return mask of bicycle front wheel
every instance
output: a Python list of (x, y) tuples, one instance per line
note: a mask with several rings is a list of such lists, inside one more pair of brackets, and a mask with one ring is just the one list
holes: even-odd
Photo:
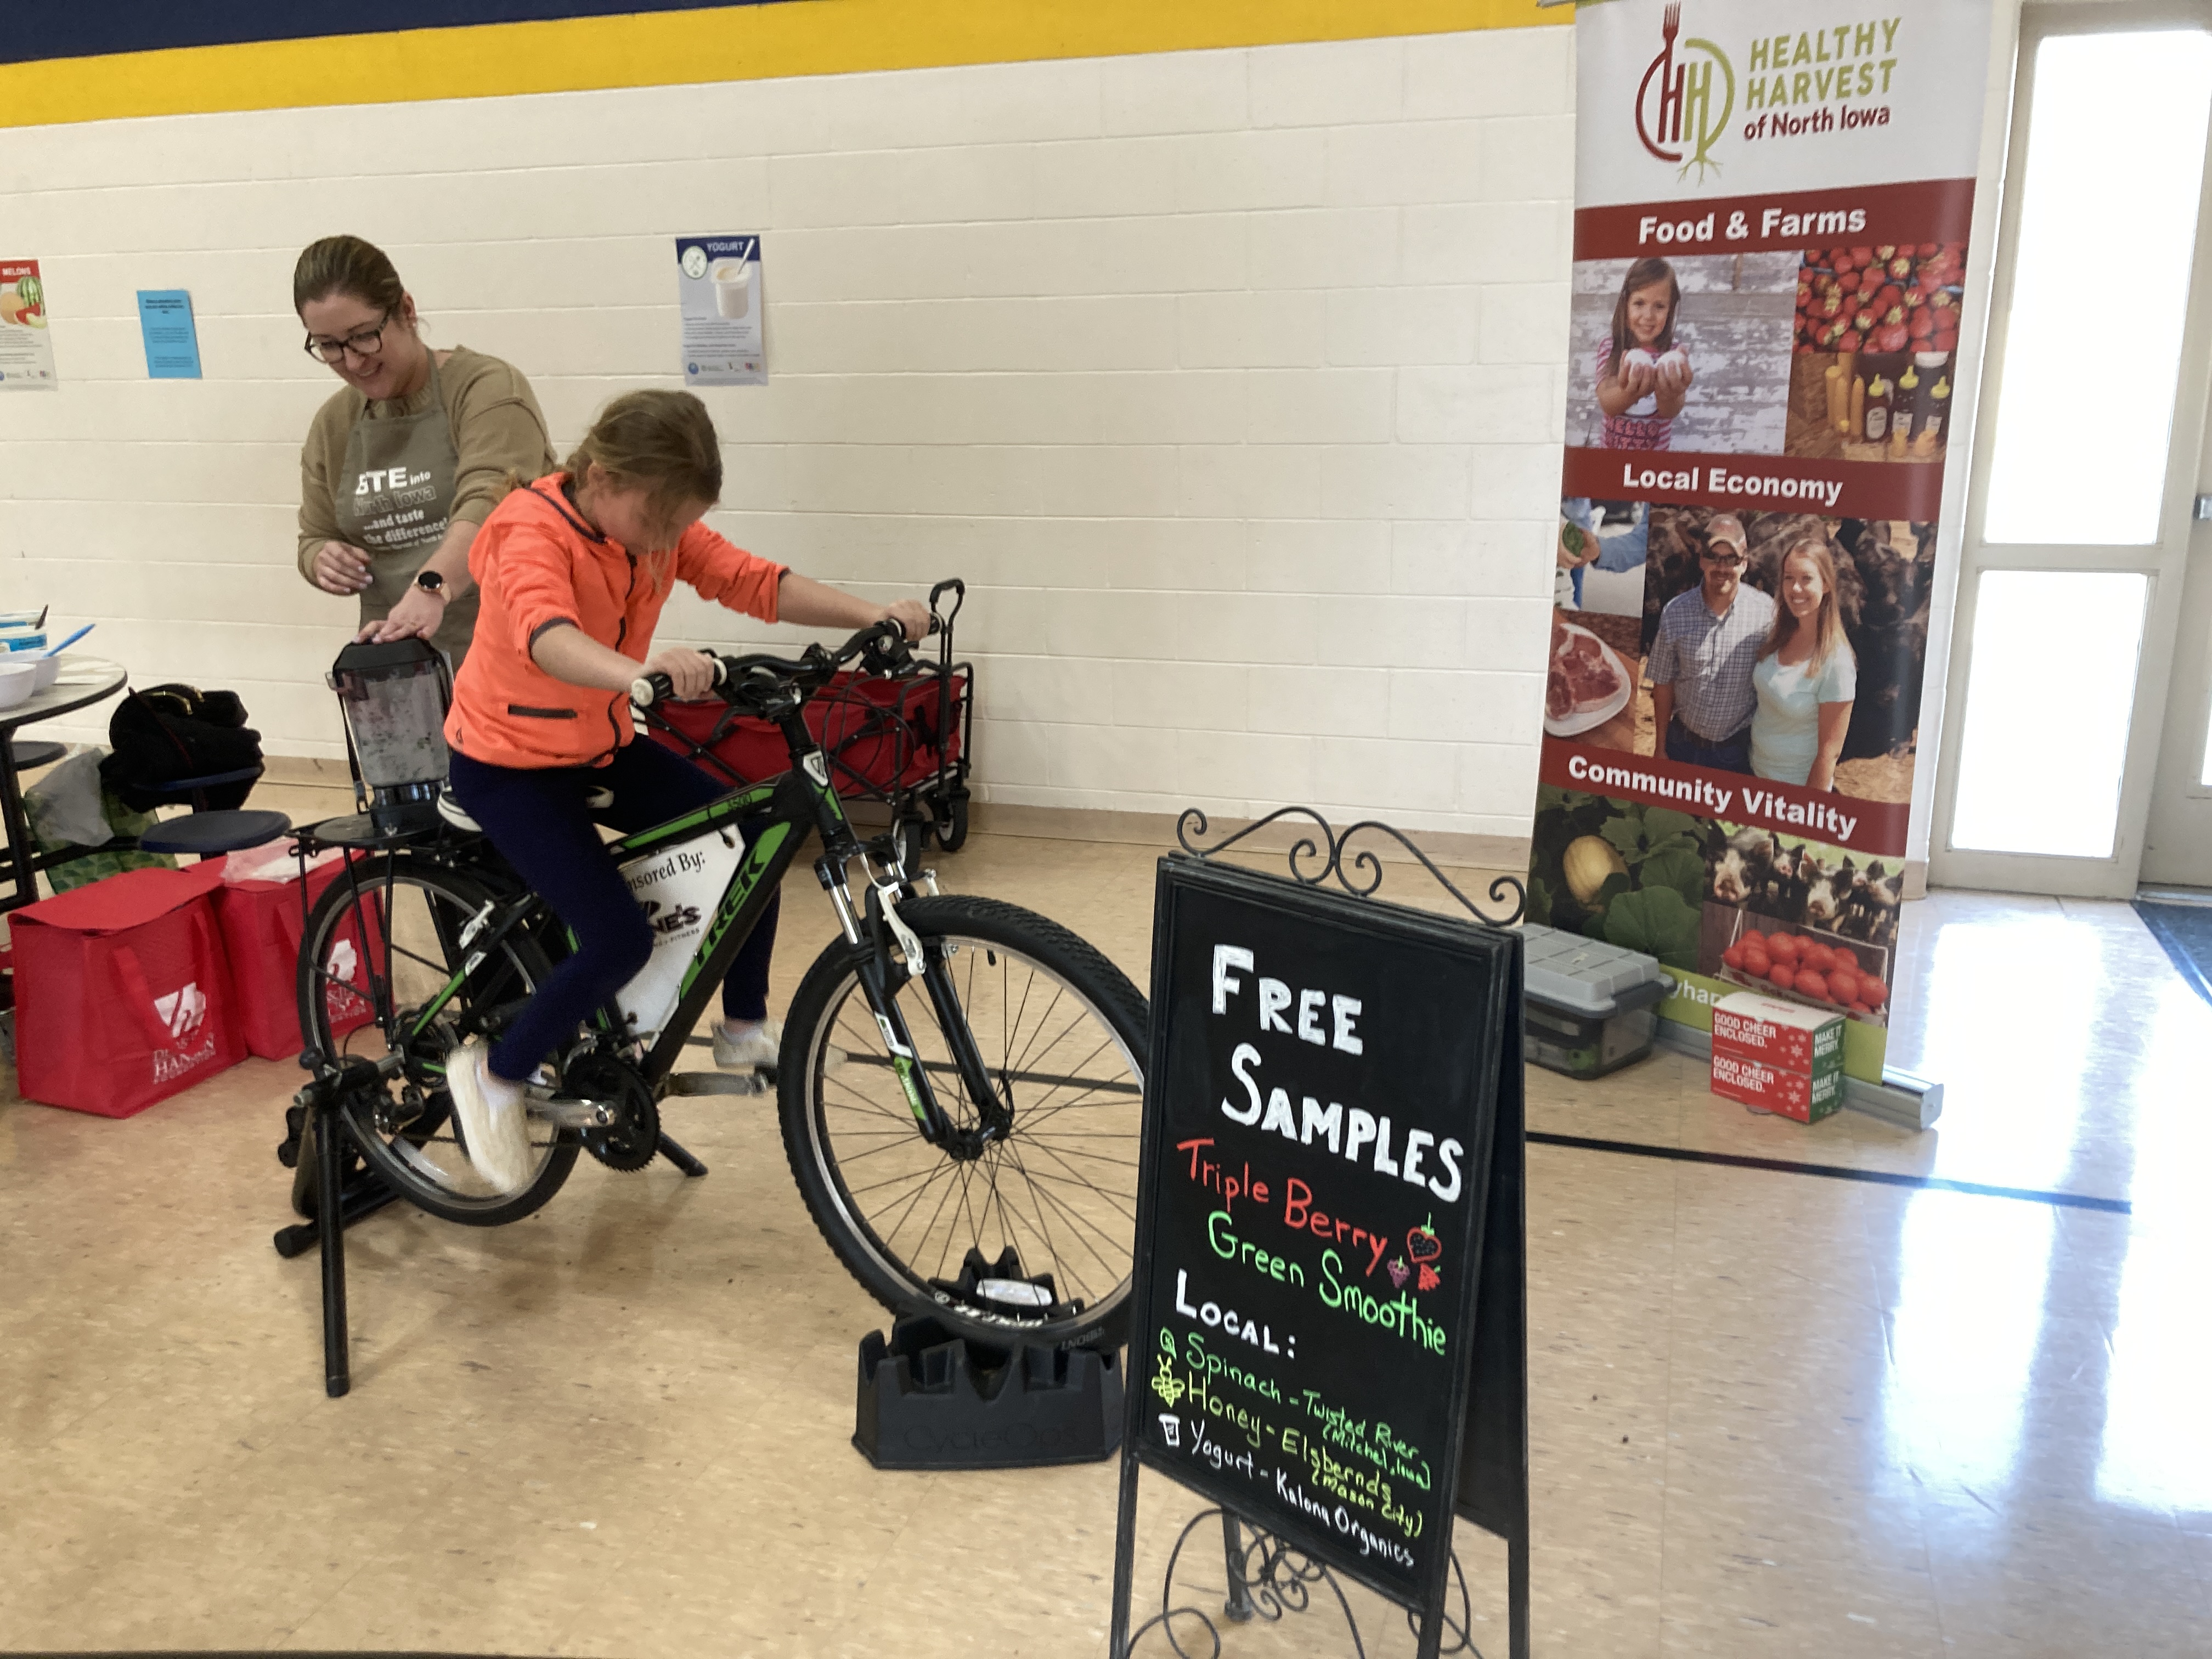
[[(778, 1072), (785, 1149), (803, 1196), (830, 1247), (870, 1293), (897, 1311), (928, 1311), (959, 1334), (987, 1344), (1127, 1340), (1141, 1122), (1146, 1003), (1126, 976), (1089, 944), (1044, 917), (994, 900), (945, 896), (904, 902), (898, 912), (945, 973), (996, 1099), (972, 1099), (927, 986), (901, 975), (894, 992), (921, 1064), (962, 1144), (943, 1148), (922, 1139), (847, 945), (836, 941), (811, 968), (791, 1006)], [(994, 1266), (1011, 1246), (1025, 1279), (1051, 1274), (1055, 1303), (1045, 1309), (955, 1291), (971, 1249)]]
[[(574, 1135), (533, 1119), (530, 1125), (532, 1175), (520, 1190), (501, 1194), (479, 1175), (470, 1160), (444, 1080), (447, 1054), (465, 1037), (496, 1029), (544, 980), (550, 968), (538, 944), (518, 930), (488, 951), (463, 945), (469, 927), (492, 902), (487, 889), (441, 866), (403, 855), (362, 859), (326, 888), (307, 918), (296, 979), (306, 1043), (330, 1058), (379, 1060), (400, 1051), (402, 1066), (384, 1093), (347, 1099), (347, 1122), (367, 1164), (410, 1202), (447, 1220), (473, 1225), (500, 1225), (534, 1212), (558, 1190), (574, 1164), (579, 1146)], [(463, 969), (473, 953), (478, 957), (455, 993), (418, 1032), (422, 1014)]]

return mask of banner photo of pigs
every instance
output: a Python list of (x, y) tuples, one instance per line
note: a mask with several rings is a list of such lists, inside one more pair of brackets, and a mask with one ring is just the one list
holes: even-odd
[(1937, 542), (1991, 18), (1986, 0), (1847, 10), (1767, 0), (1620, 0), (1578, 16), (1577, 183), (1565, 435), (1540, 787), (1532, 842), (1529, 919), (1657, 956), (1674, 984), (1662, 1017), (1708, 1030), (1714, 1001), (1746, 988), (1846, 1014), (1845, 1072), (1879, 1083), (1886, 1054)]

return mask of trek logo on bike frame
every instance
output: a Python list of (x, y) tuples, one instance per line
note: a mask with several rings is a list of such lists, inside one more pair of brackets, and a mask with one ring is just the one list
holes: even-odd
[(758, 884), (765, 878), (777, 851), (792, 830), (792, 825), (780, 822), (768, 824), (748, 847), (746, 861), (725, 894), (705, 938), (684, 975), (678, 998), (689, 993), (702, 967), (711, 957)]

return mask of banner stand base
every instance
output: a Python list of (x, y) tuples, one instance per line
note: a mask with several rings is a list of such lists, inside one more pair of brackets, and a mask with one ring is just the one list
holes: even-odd
[[(1931, 1127), (1941, 1115), (1944, 1086), (1894, 1068), (1886, 1068), (1882, 1083), (1878, 1085), (1847, 1075), (1844, 1106), (1916, 1132)], [(1703, 1060), (1710, 1060), (1711, 1043), (1711, 1032), (1663, 1018), (1657, 1023), (1658, 1042)]]

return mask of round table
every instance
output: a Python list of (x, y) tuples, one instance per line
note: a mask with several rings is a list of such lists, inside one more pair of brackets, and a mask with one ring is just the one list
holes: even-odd
[(129, 677), (123, 666), (107, 659), (76, 653), (64, 653), (57, 683), (12, 708), (0, 709), (0, 818), (4, 818), (8, 867), (14, 878), (14, 892), (0, 894), (0, 914), (38, 900), (37, 874), (50, 865), (82, 855), (84, 848), (70, 849), (63, 854), (40, 855), (32, 836), (25, 812), (12, 738), (17, 728), (66, 714), (105, 700), (124, 689)]

